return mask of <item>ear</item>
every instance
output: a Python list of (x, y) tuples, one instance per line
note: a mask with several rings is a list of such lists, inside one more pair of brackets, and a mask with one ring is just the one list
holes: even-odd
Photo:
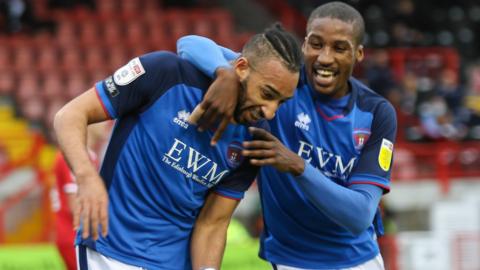
[(363, 45), (358, 45), (356, 50), (355, 57), (356, 62), (361, 62), (364, 58), (364, 50)]
[(243, 56), (237, 58), (234, 64), (235, 71), (240, 80), (240, 81), (244, 79), (249, 76), (250, 70), (249, 63), (247, 58)]
[(301, 50), (302, 48), (302, 53), (305, 54), (306, 50), (307, 42), (307, 38), (309, 37), (305, 37), (303, 42), (302, 45)]

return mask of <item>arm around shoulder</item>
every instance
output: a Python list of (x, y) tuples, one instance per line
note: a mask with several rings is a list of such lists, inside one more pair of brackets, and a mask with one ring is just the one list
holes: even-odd
[(230, 67), (229, 61), (238, 57), (238, 54), (226, 48), (217, 45), (214, 41), (204, 37), (193, 35), (189, 35), (181, 38), (177, 41), (177, 52), (180, 57), (190, 62), (211, 78), (215, 77), (216, 69), (223, 67)]

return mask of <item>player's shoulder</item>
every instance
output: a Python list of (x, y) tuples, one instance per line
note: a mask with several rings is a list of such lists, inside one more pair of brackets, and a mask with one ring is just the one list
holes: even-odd
[(158, 73), (157, 76), (163, 77), (167, 71), (170, 76), (176, 77), (178, 81), (184, 83), (201, 88), (205, 88), (207, 86), (211, 83), (211, 79), (205, 75), (196, 67), (188, 61), (179, 57), (178, 55), (169, 51), (154, 51), (140, 56), (140, 59), (143, 65), (145, 65), (151, 72)]
[(195, 68), (195, 67), (187, 61), (181, 58), (176, 54), (169, 51), (156, 51), (148, 53), (140, 56), (141, 61), (143, 65), (147, 65), (153, 67), (170, 69), (175, 70), (179, 72), (190, 69)]
[(381, 114), (386, 113), (395, 115), (395, 110), (392, 104), (385, 98), (377, 93), (360, 81), (352, 77), (351, 77), (349, 81), (355, 90), (356, 96), (356, 103), (360, 110), (370, 112), (374, 114)]

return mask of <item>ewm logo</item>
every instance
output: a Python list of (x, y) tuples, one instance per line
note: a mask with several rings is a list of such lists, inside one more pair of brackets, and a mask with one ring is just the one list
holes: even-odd
[(311, 121), (310, 117), (306, 114), (302, 112), (303, 113), (298, 114), (297, 117), (298, 120), (295, 121), (294, 126), (307, 131), (309, 130), (309, 125)]
[(190, 112), (187, 112), (186, 110), (182, 110), (178, 112), (176, 117), (173, 118), (173, 122), (178, 125), (184, 128), (185, 129), (187, 129), (189, 125), (187, 122), (187, 121), (190, 116)]
[(163, 156), (162, 161), (184, 175), (186, 178), (191, 179), (209, 188), (215, 185), (225, 176), (229, 173), (228, 169), (222, 169), (221, 166), (194, 148), (188, 145), (184, 142), (174, 137), (174, 141), (168, 151)]
[(357, 159), (356, 157), (353, 157), (348, 160), (344, 160), (341, 155), (330, 152), (321, 147), (315, 146), (307, 142), (300, 140), (299, 143), (299, 148), (297, 152), (298, 155), (322, 171), (326, 176), (340, 179), (344, 180), (348, 178), (354, 166)]

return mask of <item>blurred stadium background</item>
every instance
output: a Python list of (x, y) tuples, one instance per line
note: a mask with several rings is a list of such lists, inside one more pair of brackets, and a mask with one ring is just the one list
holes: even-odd
[[(52, 214), (49, 193), (55, 181), (52, 169), (56, 149), (52, 131), (52, 116), (62, 105), (114, 71), (134, 56), (154, 50), (175, 50), (176, 39), (187, 34), (198, 34), (212, 38), (222, 45), (238, 50), (251, 35), (277, 20), (303, 40), (306, 18), (313, 8), (327, 1), (303, 0), (182, 0), (0, 0), (0, 269), (64, 269), (52, 243), (54, 218)], [(473, 0), (391, 0), (357, 0), (347, 2), (360, 10), (367, 24), (367, 58), (355, 71), (356, 75), (393, 103), (398, 113), (398, 132), (392, 181), (392, 191), (382, 202), (387, 235), (379, 240), (388, 270), (479, 270), (480, 264), (480, 2)], [(268, 265), (256, 258), (257, 238), (262, 226), (257, 194), (254, 185), (236, 213), (236, 221), (229, 233), (229, 243), (223, 269), (269, 269)]]

